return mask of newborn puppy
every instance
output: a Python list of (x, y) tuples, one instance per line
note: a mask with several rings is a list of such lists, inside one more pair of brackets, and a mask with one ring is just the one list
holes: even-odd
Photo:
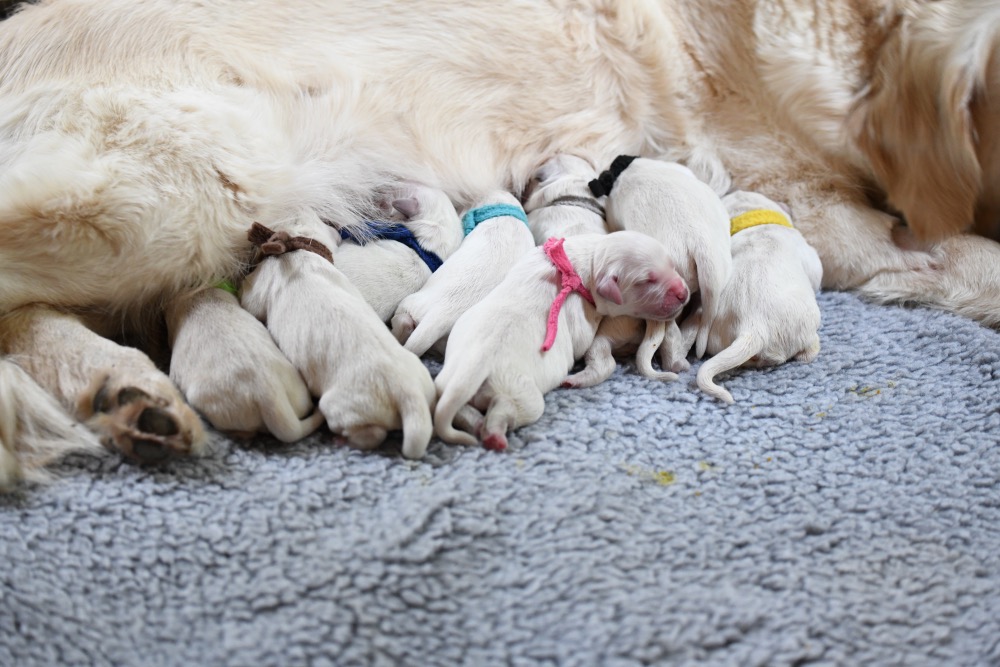
[(421, 185), (407, 184), (394, 191), (390, 201), (395, 214), (388, 221), (369, 223), (367, 230), (341, 230), (343, 241), (334, 254), (337, 268), (347, 276), (383, 321), (390, 320), (402, 299), (419, 290), (430, 276), (463, 240), (461, 223), (452, 203), (442, 191)]
[(589, 190), (588, 183), (598, 175), (588, 161), (572, 155), (557, 155), (546, 162), (537, 170), (531, 181), (530, 193), (524, 206), (536, 245), (541, 245), (551, 237), (565, 237), (586, 233), (606, 234), (607, 230), (604, 220), (605, 210)]
[(313, 404), (309, 391), (298, 372), (280, 351), (263, 325), (240, 306), (238, 298), (222, 289), (214, 288), (171, 301), (166, 312), (169, 341), (172, 350), (169, 375), (191, 404), (217, 429), (245, 434), (267, 431), (283, 442), (294, 442), (315, 431), (323, 422), (323, 414), (313, 411)]
[(433, 383), (425, 366), (416, 356), (402, 348), (350, 281), (326, 258), (302, 249), (264, 259), (243, 283), (242, 304), (252, 315), (264, 321), (278, 347), (301, 374), (311, 392), (319, 397), (319, 408), (332, 432), (344, 435), (353, 446), (366, 449), (375, 447), (383, 441), (388, 431), (402, 427), (404, 432), (402, 451), (407, 458), (422, 458), (433, 431), (431, 416), (435, 396)]
[[(697, 355), (702, 356), (707, 344), (708, 332), (717, 312), (717, 300), (732, 271), (729, 231), (729, 217), (718, 195), (687, 168), (677, 163), (621, 155), (614, 162), (611, 168), (590, 184), (595, 196), (608, 195), (606, 206), (608, 226), (612, 229), (626, 229), (645, 233), (662, 242), (680, 274), (684, 278), (691, 290), (700, 292), (703, 316), (696, 338)], [(670, 323), (665, 334), (659, 333), (660, 327), (647, 327), (647, 339), (662, 337), (661, 358), (665, 367), (682, 366), (688, 350), (676, 349), (681, 337), (676, 323)]]
[(419, 291), (403, 300), (392, 319), (392, 332), (408, 350), (419, 356), (449, 334), (453, 325), (462, 314), (488, 294), (505, 276), (513, 264), (535, 246), (522, 206), (514, 196), (504, 191), (497, 191), (466, 213), (462, 220), (466, 236), (459, 247), (429, 279)]
[(793, 357), (801, 361), (811, 362), (819, 352), (820, 313), (815, 296), (822, 278), (822, 267), (817, 254), (797, 230), (793, 229), (789, 218), (776, 203), (757, 193), (737, 191), (722, 198), (733, 220), (732, 240), (733, 274), (718, 300), (716, 314), (708, 339), (708, 351), (716, 356), (703, 363), (697, 374), (697, 384), (703, 391), (728, 403), (734, 402), (731, 393), (713, 382), (716, 375), (749, 362), (759, 366), (778, 365)]
[(544, 411), (544, 394), (559, 385), (591, 344), (601, 316), (629, 315), (638, 318), (665, 319), (675, 317), (689, 295), (662, 245), (637, 233), (620, 232), (608, 235), (578, 235), (563, 239), (552, 238), (518, 262), (500, 285), (458, 319), (449, 337), (443, 367), (435, 381), (439, 397), (434, 420), (436, 434), (449, 443), (476, 444), (475, 436), (454, 428), (455, 417), (468, 404), (485, 413), (479, 435), (489, 449), (505, 449), (507, 431), (538, 420)]

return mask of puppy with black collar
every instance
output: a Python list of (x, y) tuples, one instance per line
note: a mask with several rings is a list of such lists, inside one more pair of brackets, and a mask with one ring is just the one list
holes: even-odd
[(448, 443), (475, 444), (478, 437), (454, 428), (455, 417), (468, 405), (485, 414), (479, 425), (479, 438), (489, 449), (504, 449), (507, 445), (506, 431), (537, 421), (544, 411), (544, 394), (561, 384), (574, 363), (589, 348), (602, 316), (628, 315), (634, 317), (665, 320), (675, 317), (687, 300), (688, 290), (661, 244), (636, 232), (620, 232), (607, 235), (587, 234), (551, 239), (518, 262), (500, 285), (458, 319), (449, 337), (443, 368), (435, 380), (439, 398), (435, 412), (435, 433)]
[(817, 253), (793, 227), (789, 217), (778, 204), (758, 193), (738, 191), (724, 197), (723, 201), (731, 216), (733, 274), (720, 296), (707, 341), (707, 349), (713, 356), (702, 364), (697, 373), (697, 385), (708, 394), (730, 404), (734, 402), (731, 393), (713, 381), (716, 375), (748, 363), (759, 367), (783, 364), (791, 358), (808, 363), (818, 355), (820, 348), (818, 330), (822, 319), (815, 297), (821, 282), (823, 269)]
[(419, 291), (402, 300), (392, 320), (392, 332), (406, 349), (420, 356), (448, 335), (458, 318), (467, 310), (482, 299), (504, 279), (511, 267), (534, 247), (534, 240), (527, 224), (527, 218), (519, 201), (507, 191), (496, 191), (479, 202), (463, 216), (462, 221), (465, 237), (460, 246), (427, 281)]
[(397, 187), (386, 201), (390, 208), (387, 220), (369, 223), (360, 230), (353, 228), (341, 230), (342, 243), (334, 252), (336, 265), (351, 281), (383, 321), (389, 321), (404, 298), (418, 291), (427, 280), (458, 247), (463, 239), (461, 222), (453, 205), (445, 193), (437, 189), (417, 184), (407, 184)]

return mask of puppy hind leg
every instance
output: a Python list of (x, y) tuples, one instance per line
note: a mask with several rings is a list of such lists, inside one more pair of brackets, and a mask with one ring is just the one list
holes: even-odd
[(518, 389), (519, 393), (516, 399), (501, 395), (495, 395), (491, 401), (485, 415), (481, 434), (485, 448), (494, 451), (503, 451), (509, 445), (506, 434), (510, 430), (536, 422), (543, 415), (545, 404), (543, 395), (533, 383), (524, 381)]
[(637, 370), (642, 377), (663, 381), (675, 381), (678, 377), (676, 373), (656, 371), (652, 365), (652, 358), (664, 340), (666, 326), (664, 322), (651, 320), (646, 322), (646, 332), (635, 356), (635, 362)]
[(690, 364), (686, 358), (690, 350), (693, 339), (687, 339), (675, 320), (666, 324), (663, 342), (659, 350), (661, 367), (677, 373), (684, 372), (690, 369)]
[(577, 373), (568, 375), (560, 386), (564, 388), (584, 388), (598, 385), (611, 377), (617, 365), (613, 355), (613, 340), (604, 336), (597, 336), (585, 354), (585, 368)]
[(405, 345), (417, 325), (412, 313), (397, 311), (391, 320), (391, 330), (393, 335), (401, 345)]

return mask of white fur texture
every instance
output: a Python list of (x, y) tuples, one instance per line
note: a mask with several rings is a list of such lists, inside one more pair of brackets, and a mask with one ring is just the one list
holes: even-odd
[(579, 294), (570, 294), (560, 310), (556, 337), (549, 351), (542, 351), (548, 315), (553, 302), (562, 287), (558, 271), (541, 248), (535, 248), (517, 263), (500, 285), (458, 319), (448, 340), (443, 368), (435, 380), (439, 398), (435, 414), (435, 431), (443, 440), (460, 444), (476, 444), (476, 436), (456, 430), (453, 424), (457, 412), (469, 403), (484, 414), (479, 438), (491, 449), (505, 449), (507, 431), (537, 421), (544, 411), (544, 394), (558, 386), (591, 344), (601, 316), (616, 313), (637, 317), (666, 317), (675, 306), (668, 294), (673, 284), (680, 280), (664, 248), (654, 241), (632, 232), (620, 232), (608, 235), (585, 234), (568, 237), (563, 244), (568, 259), (595, 300), (593, 307)]
[[(717, 313), (708, 338), (708, 351), (715, 356), (702, 364), (697, 373), (697, 385), (708, 394), (728, 403), (733, 403), (732, 394), (714, 382), (716, 375), (750, 362), (758, 366), (779, 365), (793, 358), (807, 362), (813, 360), (819, 352), (820, 313), (815, 296), (822, 280), (822, 268), (819, 257), (797, 230), (774, 224), (764, 224), (741, 231), (732, 236), (733, 273), (731, 278), (719, 296)], [(787, 219), (778, 204), (757, 193), (737, 191), (722, 198), (732, 217), (750, 210), (759, 209), (775, 211)]]
[(554, 237), (565, 237), (586, 233), (607, 233), (604, 216), (578, 204), (569, 203), (553, 205), (553, 202), (565, 197), (587, 200), (597, 209), (604, 209), (588, 188), (588, 183), (598, 175), (593, 166), (587, 161), (573, 155), (557, 155), (543, 164), (533, 175), (529, 188), (530, 194), (524, 205), (528, 220), (536, 245), (541, 245), (548, 239)]

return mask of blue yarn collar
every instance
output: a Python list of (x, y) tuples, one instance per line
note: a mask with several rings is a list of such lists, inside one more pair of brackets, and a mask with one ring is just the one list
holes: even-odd
[(382, 221), (369, 221), (364, 224), (367, 233), (355, 235), (350, 228), (341, 228), (340, 233), (342, 239), (352, 241), (360, 245), (365, 245), (368, 241), (381, 240), (391, 240), (401, 243), (414, 251), (433, 273), (441, 266), (443, 262), (438, 255), (423, 248), (410, 229), (401, 224)]
[(493, 218), (500, 217), (514, 217), (522, 221), (527, 225), (528, 221), (525, 213), (522, 207), (509, 204), (491, 204), (469, 210), (462, 218), (463, 231), (466, 236), (471, 233), (473, 229), (481, 223)]

